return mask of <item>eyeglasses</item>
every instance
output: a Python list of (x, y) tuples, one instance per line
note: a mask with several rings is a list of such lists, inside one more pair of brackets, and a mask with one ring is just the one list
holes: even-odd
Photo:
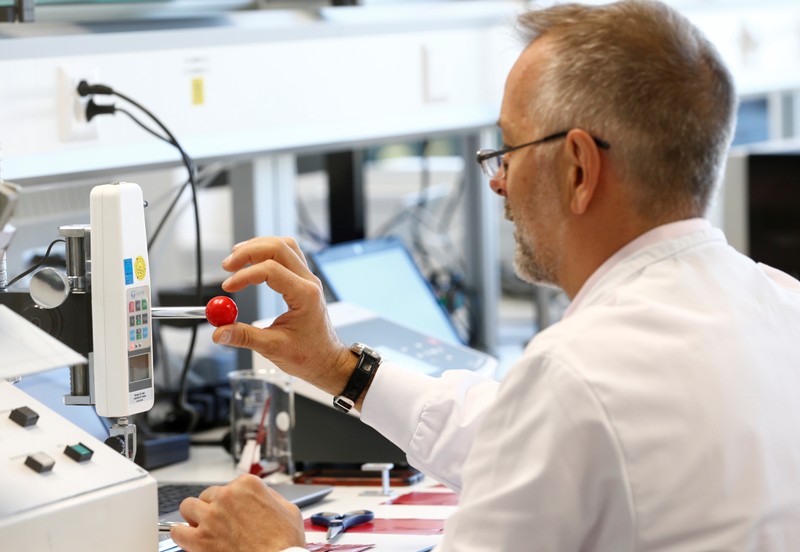
[[(491, 179), (503, 178), (505, 174), (500, 174), (501, 169), (503, 169), (502, 159), (505, 154), (530, 146), (541, 144), (556, 140), (567, 136), (570, 131), (562, 131), (531, 142), (526, 143), (516, 146), (504, 148), (500, 150), (486, 149), (479, 149), (476, 155), (476, 160), (480, 166), (484, 174)], [(603, 149), (610, 149), (609, 143), (595, 137), (592, 137), (597, 146)]]

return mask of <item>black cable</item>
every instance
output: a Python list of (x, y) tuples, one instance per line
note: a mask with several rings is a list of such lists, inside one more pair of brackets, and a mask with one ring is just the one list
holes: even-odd
[(18, 275), (7, 283), (7, 287), (10, 287), (18, 281), (32, 272), (43, 265), (48, 259), (52, 249), (56, 243), (65, 243), (65, 239), (57, 239), (50, 243), (42, 259), (41, 259), (33, 265)]
[(114, 112), (121, 112), (128, 116), (130, 119), (144, 130), (152, 135), (157, 138), (169, 144), (174, 145), (172, 141), (165, 137), (159, 134), (154, 130), (149, 127), (143, 123), (131, 113), (125, 109), (114, 106)]
[(299, 220), (302, 230), (319, 245), (323, 247), (330, 245), (330, 240), (320, 231), (315, 227), (311, 216), (304, 202), (299, 195), (296, 199)]
[[(188, 179), (180, 186), (172, 200), (162, 217), (148, 242), (148, 249), (152, 248), (155, 242), (166, 223), (176, 207), (179, 200), (186, 188), (191, 184)], [(202, 179), (198, 179), (198, 188), (202, 189), (208, 186), (214, 182), (214, 177), (225, 169), (225, 165), (221, 165), (222, 168), (215, 168), (209, 172), (212, 175), (205, 175)], [(201, 183), (203, 178), (206, 183)]]
[(421, 236), (422, 214), (427, 207), (430, 191), (431, 176), (430, 171), (430, 164), (428, 156), (428, 151), (429, 141), (425, 138), (420, 145), (420, 160), (421, 164), (420, 175), (420, 185), (419, 198), (414, 207), (414, 217), (417, 223), (411, 228), (412, 240), (413, 246), (419, 257), (426, 265), (426, 273), (432, 272), (432, 264), (430, 253), (427, 249)]
[(170, 215), (171, 215), (175, 208), (186, 187), (190, 185), (190, 181), (186, 180), (179, 188), (173, 199), (159, 222), (154, 232), (148, 242), (148, 250), (152, 247), (166, 223)]
[(439, 229), (443, 232), (449, 232), (450, 227), (456, 211), (457, 211), (456, 207), (463, 197), (466, 187), (463, 171), (457, 184), (455, 192), (451, 192), (448, 201), (442, 211), (443, 215), (440, 221)]
[[(453, 264), (459, 268), (454, 271), (449, 269), (444, 272), (434, 269), (433, 254), (422, 238), (423, 226), (429, 226), (439, 236), (447, 241), (443, 249), (452, 254), (458, 251), (450, 236), (452, 223), (465, 191), (465, 182), (463, 173), (438, 213), (433, 213), (430, 201), (430, 191), (431, 177), (430, 158), (427, 154), (428, 143), (423, 141), (421, 152), (420, 192), (418, 200), (396, 214), (379, 228), (376, 235), (381, 236), (390, 234), (390, 230), (404, 222), (409, 221), (412, 248), (421, 264), (421, 268), (428, 278), (438, 295), (445, 293), (444, 299), (448, 301), (448, 310), (453, 307), (457, 310), (463, 310), (468, 321), (460, 322), (454, 321), (468, 336), (473, 302), (476, 302), (472, 293), (464, 287), (462, 274), (466, 271), (466, 262), (462, 255), (452, 255)], [(451, 292), (460, 295), (460, 300), (454, 305), (449, 304)], [(441, 277), (446, 277), (445, 286), (438, 285)], [(456, 314), (453, 310), (451, 318)]]
[[(202, 297), (202, 250), (199, 214), (199, 204), (197, 195), (196, 170), (194, 162), (188, 155), (175, 137), (163, 123), (151, 112), (138, 102), (126, 95), (115, 90), (109, 86), (100, 84), (90, 84), (82, 80), (78, 85), (77, 89), (78, 95), (85, 96), (96, 94), (105, 95), (114, 95), (124, 100), (137, 108), (148, 116), (166, 135), (166, 139), (139, 121), (129, 111), (111, 106), (104, 106), (97, 114), (121, 111), (134, 120), (137, 124), (148, 132), (174, 146), (179, 152), (189, 175), (189, 181), (192, 192), (196, 238), (195, 259), (196, 263), (195, 304), (200, 304)], [(181, 376), (178, 400), (180, 408), (189, 414), (190, 418), (188, 430), (191, 431), (197, 423), (198, 415), (188, 402), (188, 375), (196, 342), (198, 327), (197, 321), (192, 321), (191, 326), (191, 337)], [(93, 110), (97, 111), (97, 105), (94, 103)]]

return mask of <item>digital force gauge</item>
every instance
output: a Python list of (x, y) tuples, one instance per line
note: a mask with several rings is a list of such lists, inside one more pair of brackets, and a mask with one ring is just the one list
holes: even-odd
[(123, 182), (93, 187), (90, 196), (92, 282), (93, 371), (96, 410), (100, 415), (111, 418), (123, 418), (149, 410), (154, 405), (154, 390), (151, 319), (151, 296), (143, 197), (141, 190), (137, 184)]

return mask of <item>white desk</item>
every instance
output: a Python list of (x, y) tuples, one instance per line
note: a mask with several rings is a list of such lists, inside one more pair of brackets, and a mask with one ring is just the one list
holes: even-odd
[[(365, 490), (375, 491), (378, 487), (341, 486), (334, 488), (333, 492), (321, 501), (302, 509), (303, 517), (307, 518), (319, 511), (343, 512), (358, 509), (368, 509), (374, 512), (376, 518), (405, 519), (425, 519), (444, 520), (455, 511), (455, 506), (401, 505), (384, 504), (387, 497), (360, 495)], [(159, 481), (168, 482), (229, 481), (237, 476), (231, 457), (220, 447), (193, 447), (188, 461), (152, 471), (151, 475)], [(336, 544), (373, 544), (376, 552), (416, 552), (439, 542), (441, 535), (408, 535), (347, 532), (335, 540)], [(414, 491), (450, 493), (435, 482), (427, 478), (414, 486), (392, 488), (399, 495)], [(321, 531), (310, 531), (305, 534), (308, 543), (325, 542), (325, 533)]]

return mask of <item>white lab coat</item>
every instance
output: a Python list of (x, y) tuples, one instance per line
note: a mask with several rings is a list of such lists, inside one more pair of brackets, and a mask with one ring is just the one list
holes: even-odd
[(640, 551), (800, 551), (800, 283), (782, 273), (758, 265), (728, 246), (721, 232), (708, 227), (651, 243), (619, 260), (596, 281), (564, 320), (537, 335), (500, 385), (461, 370), (433, 379), (385, 362), (378, 372), (363, 405), (362, 418), (407, 452), (410, 463), (461, 493), (459, 510), (447, 520), (440, 550), (466, 552), (509, 551)]

